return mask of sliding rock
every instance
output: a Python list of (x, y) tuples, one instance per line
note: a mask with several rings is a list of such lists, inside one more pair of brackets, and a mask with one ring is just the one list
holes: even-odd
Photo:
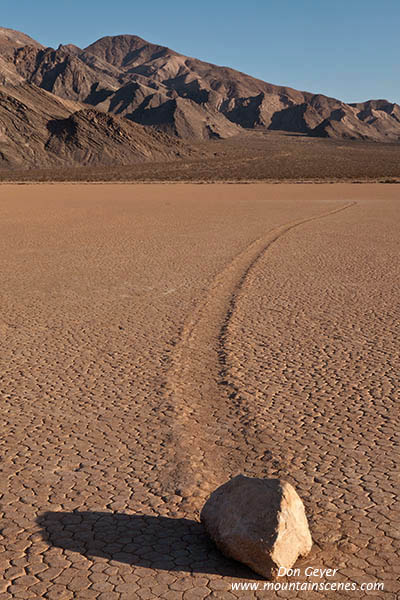
[(202, 509), (201, 520), (207, 532), (224, 555), (246, 564), (257, 573), (271, 579), (276, 576), (280, 567), (291, 568), (298, 558), (306, 556), (311, 551), (312, 541), (302, 501), (295, 490), (289, 483), (279, 479), (264, 479), (250, 478), (240, 474), (214, 491)]

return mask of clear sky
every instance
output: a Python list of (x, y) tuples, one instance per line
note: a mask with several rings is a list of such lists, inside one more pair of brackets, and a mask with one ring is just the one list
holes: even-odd
[(383, 98), (400, 103), (400, 0), (185, 0), (38, 0), (0, 0), (0, 26), (21, 30), (46, 45), (56, 47), (61, 43), (72, 43), (83, 47), (103, 36), (127, 33), (138, 35), (149, 41), (165, 45), (181, 53), (217, 64), (230, 66), (269, 82), (336, 97), (348, 102), (361, 101), (373, 98)]

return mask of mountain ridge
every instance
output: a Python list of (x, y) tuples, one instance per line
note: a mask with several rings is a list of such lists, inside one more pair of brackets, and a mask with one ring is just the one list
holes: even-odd
[[(118, 119), (142, 126), (150, 134), (155, 130), (167, 136), (163, 141), (169, 149), (173, 147), (172, 137), (188, 141), (230, 138), (248, 129), (275, 130), (317, 137), (383, 142), (400, 142), (400, 106), (386, 100), (370, 100), (359, 103), (345, 103), (338, 99), (269, 83), (228, 67), (215, 65), (179, 53), (165, 46), (150, 43), (138, 36), (128, 34), (103, 37), (83, 49), (71, 44), (61, 45), (56, 49), (46, 47), (20, 32), (0, 27), (0, 86), (10, 90), (11, 96), (19, 85), (26, 95), (30, 86), (37, 87), (58, 98), (77, 104), (77, 111), (91, 110), (109, 114)], [(4, 100), (0, 112), (0, 126), (3, 132), (0, 144), (0, 151), (4, 155), (4, 143), (7, 133), (5, 109)], [(35, 119), (40, 111), (40, 102), (47, 106), (50, 100), (32, 91), (32, 97), (38, 100)], [(115, 154), (115, 159), (120, 156), (119, 149)], [(155, 150), (149, 137), (149, 146)]]

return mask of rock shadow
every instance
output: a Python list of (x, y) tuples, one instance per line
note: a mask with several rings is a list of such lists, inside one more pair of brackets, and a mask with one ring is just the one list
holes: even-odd
[(240, 563), (226, 558), (217, 549), (205, 533), (201, 524), (195, 521), (183, 518), (173, 518), (158, 516), (119, 514), (107, 512), (46, 512), (36, 520), (42, 529), (42, 537), (53, 546), (81, 553), (87, 557), (102, 557), (128, 564), (162, 570), (214, 574), (244, 579), (263, 579)]

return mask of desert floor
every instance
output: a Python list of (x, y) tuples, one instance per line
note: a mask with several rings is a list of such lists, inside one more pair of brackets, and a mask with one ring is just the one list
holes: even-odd
[[(377, 599), (395, 598), (400, 589), (400, 493), (398, 481), (399, 383), (400, 196), (397, 185), (190, 185), (47, 184), (43, 185), (0, 185), (1, 338), (0, 389), (3, 398), (0, 416), (4, 433), (1, 441), (4, 526), (0, 539), (1, 599), (167, 599), (200, 600), (204, 598), (364, 598), (368, 592), (263, 592), (263, 581), (246, 568), (223, 558), (206, 538), (198, 521), (199, 510), (212, 489), (238, 472), (261, 477), (282, 477), (293, 483), (305, 503), (314, 542), (312, 553), (298, 565), (339, 569), (335, 582), (384, 582), (385, 590), (371, 593)], [(260, 592), (232, 591), (232, 582), (259, 582)]]

